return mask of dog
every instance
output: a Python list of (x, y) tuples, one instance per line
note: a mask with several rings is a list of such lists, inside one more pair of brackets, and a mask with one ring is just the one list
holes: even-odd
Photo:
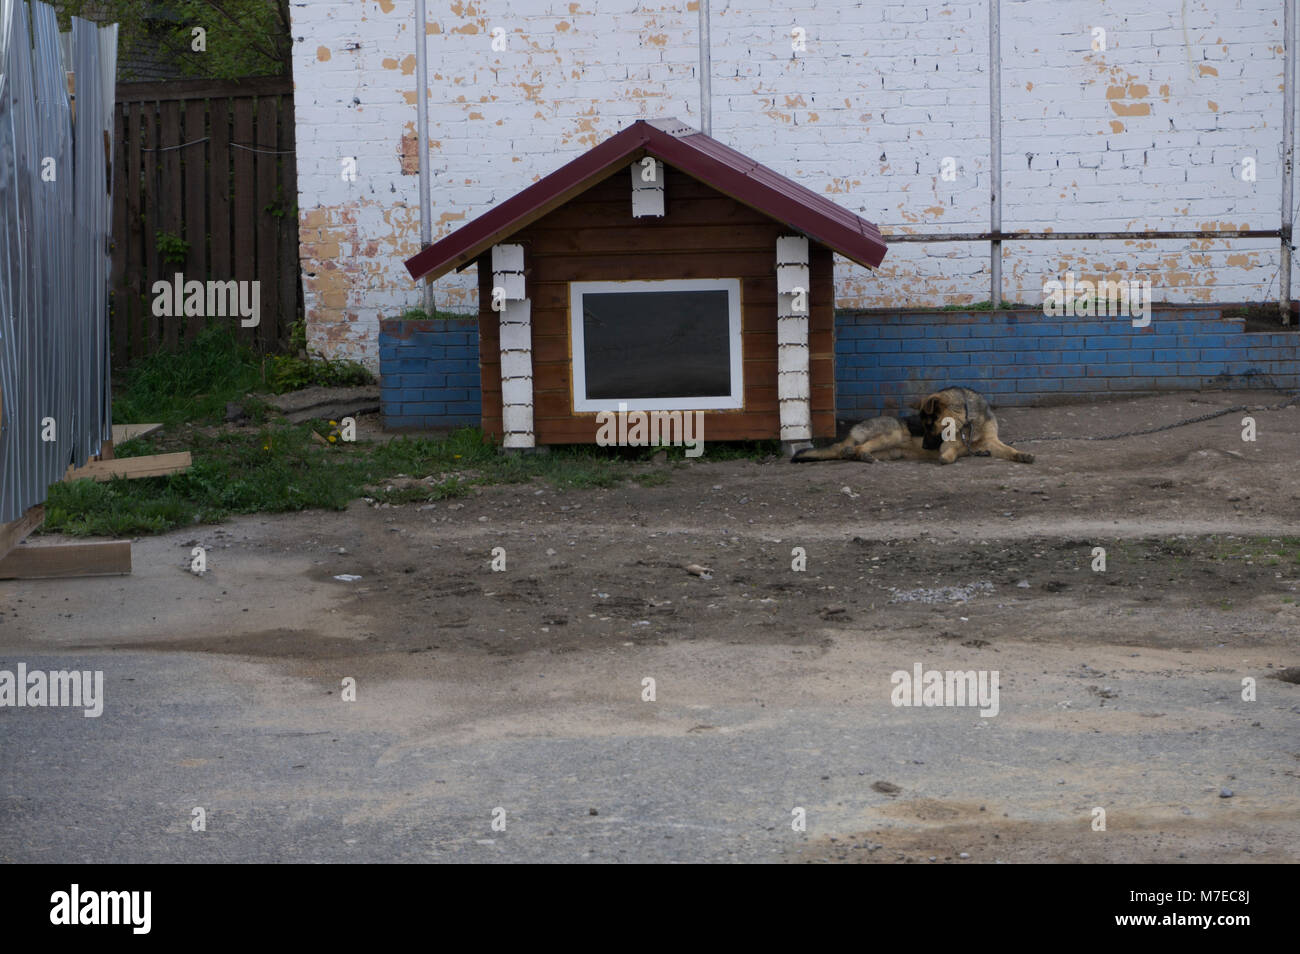
[(912, 405), (917, 411), (925, 434), (930, 441), (939, 440), (938, 460), (943, 464), (954, 463), (959, 457), (984, 452), (995, 458), (1030, 464), (1035, 460), (1032, 454), (1017, 450), (999, 440), (997, 418), (985, 397), (976, 391), (962, 387), (952, 387), (930, 394)]
[(911, 459), (939, 459), (942, 437), (937, 433), (927, 433), (925, 424), (918, 414), (902, 418), (882, 416), (863, 421), (855, 425), (844, 440), (825, 448), (804, 448), (791, 457), (791, 463), (831, 460), (853, 460), (870, 463), (878, 459), (894, 460), (905, 457)]

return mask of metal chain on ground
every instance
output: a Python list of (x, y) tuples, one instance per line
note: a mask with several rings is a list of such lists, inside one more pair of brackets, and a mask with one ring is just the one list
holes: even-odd
[(1251, 410), (1279, 410), (1300, 403), (1300, 392), (1296, 392), (1288, 401), (1279, 404), (1267, 406), (1249, 405), (1239, 405), (1223, 409), (1203, 415), (1160, 426), (1103, 436), (1056, 435), (1028, 438), (1015, 438), (1015, 443), (1019, 444), (1024, 443), (1063, 440), (1104, 441), (1155, 433), (1210, 420), (1230, 414)]

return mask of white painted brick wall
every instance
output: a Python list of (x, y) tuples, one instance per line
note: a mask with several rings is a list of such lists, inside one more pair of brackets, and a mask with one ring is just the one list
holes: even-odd
[[(1002, 0), (1003, 224), (1006, 229), (1069, 231), (1279, 226), (1283, 0), (1069, 0)], [(974, 232), (989, 228), (988, 0), (712, 0), (713, 135), (877, 223), (885, 232)], [(669, 115), (699, 125), (696, 3), (641, 0), (428, 0), (430, 162), (435, 240), (637, 119)], [(292, 3), (302, 256), (310, 343), (327, 353), (377, 363), (377, 320), (418, 305), (421, 296), (401, 262), (419, 249), (418, 175), (402, 173), (403, 136), (415, 148), (414, 4), (406, 0), (314, 0)], [(1036, 302), (1044, 280), (1072, 269), (1080, 276), (1150, 277), (1154, 299), (1185, 302), (1263, 300), (1278, 292), (1278, 243), (1258, 240), (1008, 243), (1004, 249), (1004, 298)], [(837, 261), (837, 304), (841, 306), (935, 306), (988, 299), (988, 245), (978, 243), (895, 244), (878, 272)], [(473, 269), (436, 283), (438, 307), (468, 313), (477, 307)], [(942, 181), (939, 164), (946, 155), (957, 162), (957, 181)], [(339, 160), (357, 156), (357, 180), (343, 181)], [(1239, 177), (1245, 155), (1256, 159), (1257, 181)], [(505, 29), (509, 48), (493, 52), (491, 30)], [(1106, 51), (1092, 50), (1092, 27), (1106, 29)], [(808, 49), (791, 50), (792, 28), (803, 28)]]

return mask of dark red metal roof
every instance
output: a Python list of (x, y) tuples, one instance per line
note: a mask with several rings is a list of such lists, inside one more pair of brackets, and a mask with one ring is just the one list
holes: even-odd
[(877, 267), (886, 255), (886, 245), (876, 226), (835, 203), (673, 118), (635, 123), (405, 261), (413, 279), (436, 278), (471, 261), (508, 236), (570, 200), (615, 171), (636, 153), (648, 154), (821, 243), (861, 265)]

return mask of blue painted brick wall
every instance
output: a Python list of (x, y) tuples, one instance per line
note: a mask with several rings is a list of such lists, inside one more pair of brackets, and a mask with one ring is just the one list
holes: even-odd
[(1048, 318), (1039, 311), (915, 313), (911, 312), (838, 314), (836, 328), (837, 417), (844, 419), (896, 413), (916, 396), (947, 386), (969, 386), (988, 394), (996, 405), (1018, 405), (1117, 394), (1233, 387), (1300, 388), (1300, 336), (1286, 333), (1245, 333), (1241, 321), (1223, 318), (1218, 310), (1153, 310), (1149, 326), (1136, 329), (1127, 317)]
[(478, 426), (481, 421), (481, 404), (477, 321), (473, 319), (458, 321), (381, 319), (379, 336), (381, 404), (385, 428), (392, 430), (404, 430), (459, 426)]
[[(1300, 389), (1300, 335), (1289, 333), (1245, 333), (1241, 321), (1225, 319), (1214, 309), (1153, 310), (1149, 326), (1135, 329), (1128, 318), (1046, 318), (1040, 311), (838, 314), (836, 322), (836, 414), (842, 419), (897, 412), (916, 396), (947, 386), (962, 385), (982, 390), (998, 405), (1020, 405), (1117, 394), (1238, 387)], [(480, 424), (481, 410), (477, 321), (405, 321), (381, 320), (380, 337), (381, 397), (386, 428), (415, 429)]]

